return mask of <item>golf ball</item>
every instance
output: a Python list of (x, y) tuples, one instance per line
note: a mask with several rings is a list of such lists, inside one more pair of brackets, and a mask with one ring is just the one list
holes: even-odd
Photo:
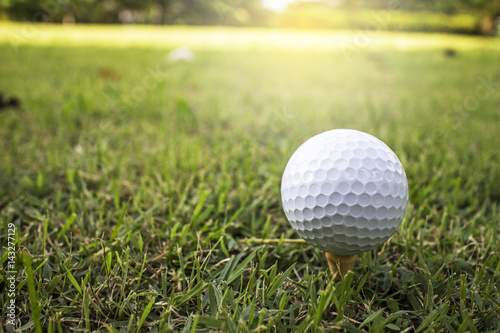
[(287, 164), (282, 177), (281, 192), (283, 208), (291, 225), (307, 242), (323, 251), (339, 255), (354, 255), (376, 248), (389, 239), (399, 226), (406, 212), (408, 201), (408, 184), (403, 166), (393, 151), (383, 142), (371, 135), (356, 130), (338, 129), (318, 134), (305, 142), (294, 152)]

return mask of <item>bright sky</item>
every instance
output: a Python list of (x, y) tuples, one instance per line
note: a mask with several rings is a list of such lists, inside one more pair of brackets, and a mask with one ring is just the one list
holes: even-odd
[(279, 12), (284, 10), (289, 3), (293, 2), (293, 0), (262, 0), (263, 7), (267, 8), (271, 10), (277, 11)]

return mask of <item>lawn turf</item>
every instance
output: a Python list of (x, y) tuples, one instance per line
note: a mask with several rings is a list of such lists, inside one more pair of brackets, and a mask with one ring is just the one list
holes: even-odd
[[(30, 36), (21, 32), (31, 26), (1, 25), (0, 52), (0, 92), (21, 98), (21, 109), (0, 109), (0, 221), (2, 225), (1, 319), (4, 325), (7, 311), (7, 228), (10, 222), (17, 226), (17, 316), (29, 333), (39, 322), (45, 332), (89, 331), (112, 332), (173, 332), (234, 331), (245, 332), (334, 331), (342, 328), (350, 332), (415, 331), (482, 332), (500, 330), (500, 215), (499, 211), (500, 189), (500, 69), (498, 40), (458, 36), (387, 33), (367, 44), (354, 44), (356, 33), (277, 31), (276, 36), (289, 35), (290, 41), (278, 42), (263, 29), (127, 27), (122, 34), (117, 27), (74, 27), (36, 26)], [(360, 255), (351, 274), (339, 283), (331, 280), (323, 253), (300, 241), (282, 211), (279, 192), (282, 171), (294, 150), (309, 137), (332, 128), (351, 128), (371, 133), (391, 146), (406, 169), (411, 201), (405, 218), (395, 235), (379, 249)], [(167, 56), (172, 47), (190, 46), (196, 55), (193, 63), (172, 63)], [(94, 41), (92, 34), (109, 37), (109, 43)], [(455, 57), (445, 56), (446, 47), (458, 50)], [(214, 42), (213, 31), (223, 42)], [(35, 293), (37, 302), (29, 302)]]

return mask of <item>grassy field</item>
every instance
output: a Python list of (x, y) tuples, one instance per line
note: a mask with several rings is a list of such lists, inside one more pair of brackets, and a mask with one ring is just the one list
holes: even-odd
[[(1, 285), (2, 326), (8, 320), (8, 262), (13, 259), (16, 270), (16, 315), (26, 332), (214, 332), (319, 332), (323, 331), (376, 332), (492, 332), (500, 330), (500, 151), (500, 45), (493, 39), (439, 35), (383, 34), (371, 37), (365, 44), (356, 44), (358, 31), (341, 33), (189, 28), (130, 28), (0, 25), (0, 92), (21, 98), (21, 109), (0, 110)], [(352, 273), (340, 282), (331, 280), (323, 253), (302, 242), (286, 220), (280, 201), (280, 177), (291, 153), (307, 138), (332, 128), (351, 128), (371, 133), (387, 143), (399, 157), (407, 172), (411, 201), (405, 218), (396, 234), (384, 246), (358, 257)], [(170, 49), (186, 44), (196, 53), (193, 63), (172, 63), (167, 58)], [(7, 249), (9, 224), (16, 225), (16, 256), (10, 259)], [(456, 56), (445, 56), (444, 48), (455, 48)]]

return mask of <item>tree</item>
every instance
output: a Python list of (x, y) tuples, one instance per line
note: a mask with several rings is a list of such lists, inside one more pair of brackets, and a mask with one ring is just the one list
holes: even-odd
[[(398, 0), (398, 9), (410, 11), (428, 11), (439, 12), (448, 14), (469, 13), (478, 17), (478, 27), (480, 32), (484, 35), (493, 35), (495, 27), (494, 23), (500, 16), (500, 0)], [(375, 9), (386, 8), (392, 0), (340, 0), (339, 6), (343, 8), (370, 8)], [(322, 0), (323, 3), (328, 3), (329, 0)]]
[(483, 35), (493, 35), (495, 31), (494, 23), (496, 19), (500, 18), (500, 0), (462, 0), (470, 9), (477, 13), (480, 17), (480, 30)]
[(41, 0), (37, 1), (27, 0), (4, 0), (0, 3), (10, 19), (15, 20), (53, 22), (63, 22), (64, 18), (70, 16), (78, 23), (145, 23), (199, 25), (260, 25), (265, 24), (270, 12), (262, 8), (260, 0), (146, 0), (142, 1), (128, 0)]

